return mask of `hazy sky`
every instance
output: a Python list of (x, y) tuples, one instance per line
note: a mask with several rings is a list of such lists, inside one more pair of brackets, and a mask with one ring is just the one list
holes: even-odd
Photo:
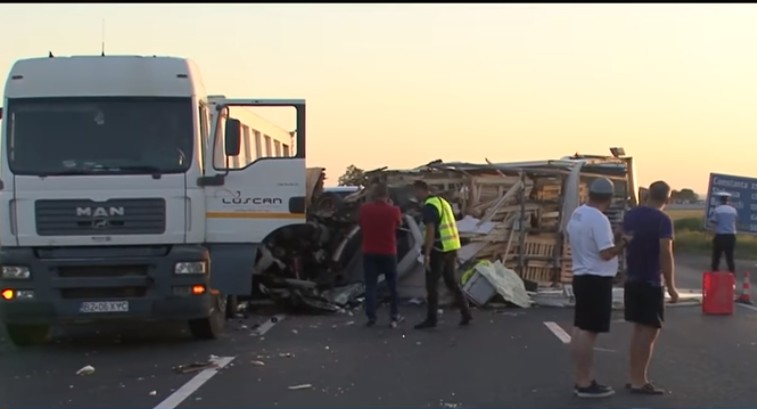
[(107, 54), (173, 55), (197, 60), (209, 93), (238, 97), (306, 98), (309, 106), (309, 166), (325, 166), (333, 182), (351, 162), (362, 168), (415, 166), (436, 159), (479, 162), (548, 159), (579, 152), (605, 154), (610, 146), (622, 146), (637, 159), (642, 184), (663, 178), (677, 188), (705, 189), (709, 171), (754, 176), (757, 145), (757, 4), (697, 5), (535, 4), (449, 5), (239, 5), (5, 5), (0, 5), (0, 25), (4, 34), (0, 54), (0, 76), (4, 79), (14, 59), (47, 55), (99, 54), (102, 19), (105, 23)]

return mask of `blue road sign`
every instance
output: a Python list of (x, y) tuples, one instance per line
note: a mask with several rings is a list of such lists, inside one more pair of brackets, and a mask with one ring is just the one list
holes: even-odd
[(710, 176), (707, 197), (707, 210), (705, 214), (706, 220), (714, 208), (718, 203), (718, 199), (714, 194), (723, 191), (731, 194), (731, 205), (735, 207), (738, 212), (737, 227), (739, 233), (757, 234), (757, 178), (753, 178), (731, 175), (711, 173)]

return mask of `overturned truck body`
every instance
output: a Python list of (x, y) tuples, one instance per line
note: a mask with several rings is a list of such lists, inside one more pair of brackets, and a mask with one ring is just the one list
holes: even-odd
[[(399, 277), (402, 296), (423, 296), (423, 270), (419, 262), (422, 240), (419, 203), (413, 198), (410, 186), (415, 180), (424, 180), (434, 192), (449, 200), (455, 211), (463, 246), (459, 253), (460, 268), (465, 269), (480, 260), (500, 261), (524, 280), (538, 286), (552, 286), (567, 283), (572, 279), (570, 249), (563, 231), (573, 210), (588, 199), (588, 186), (595, 177), (608, 177), (615, 183), (615, 199), (607, 214), (614, 224), (619, 223), (625, 211), (638, 202), (632, 158), (620, 157), (575, 155), (557, 160), (510, 163), (448, 163), (437, 161), (409, 170), (380, 169), (366, 173), (366, 183), (383, 182), (389, 186), (392, 199), (403, 211), (403, 225), (398, 234)], [(265, 254), (258, 264), (259, 281), (265, 293), (277, 300), (324, 310), (334, 311), (354, 303), (362, 292), (362, 255), (360, 249), (361, 236), (357, 220), (359, 206), (366, 200), (367, 190), (358, 187), (353, 190), (323, 188), (324, 169), (309, 169), (308, 206), (308, 222), (285, 227), (267, 241)]]

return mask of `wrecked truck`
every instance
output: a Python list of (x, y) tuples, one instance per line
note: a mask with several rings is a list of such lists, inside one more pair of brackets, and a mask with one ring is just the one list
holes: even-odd
[[(399, 290), (403, 298), (425, 297), (423, 269), (419, 262), (422, 240), (419, 205), (412, 196), (411, 183), (416, 180), (425, 180), (434, 191), (449, 200), (455, 212), (463, 246), (459, 252), (460, 270), (466, 270), (481, 260), (498, 261), (532, 286), (558, 286), (571, 281), (570, 247), (563, 233), (569, 214), (587, 199), (588, 185), (595, 177), (608, 177), (616, 183), (616, 196), (607, 214), (614, 224), (618, 223), (627, 209), (638, 203), (632, 158), (619, 156), (577, 155), (559, 159), (527, 162), (478, 164), (435, 161), (410, 170), (379, 169), (365, 173), (365, 185), (378, 181), (388, 184), (392, 201), (402, 209), (404, 221), (398, 234)], [(258, 291), (278, 302), (317, 310), (336, 311), (358, 304), (363, 291), (361, 239), (357, 218), (359, 208), (366, 198), (366, 190), (359, 188), (323, 188), (324, 168), (308, 168), (307, 223), (283, 226), (265, 241), (257, 268)]]

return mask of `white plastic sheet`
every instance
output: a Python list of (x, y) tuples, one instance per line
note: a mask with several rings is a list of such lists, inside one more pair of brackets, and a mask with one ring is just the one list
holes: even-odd
[(523, 281), (514, 271), (507, 268), (499, 261), (492, 263), (488, 261), (480, 261), (474, 268), (492, 284), (498, 293), (503, 297), (505, 301), (510, 302), (522, 308), (529, 308), (531, 305), (531, 300), (525, 288)]

